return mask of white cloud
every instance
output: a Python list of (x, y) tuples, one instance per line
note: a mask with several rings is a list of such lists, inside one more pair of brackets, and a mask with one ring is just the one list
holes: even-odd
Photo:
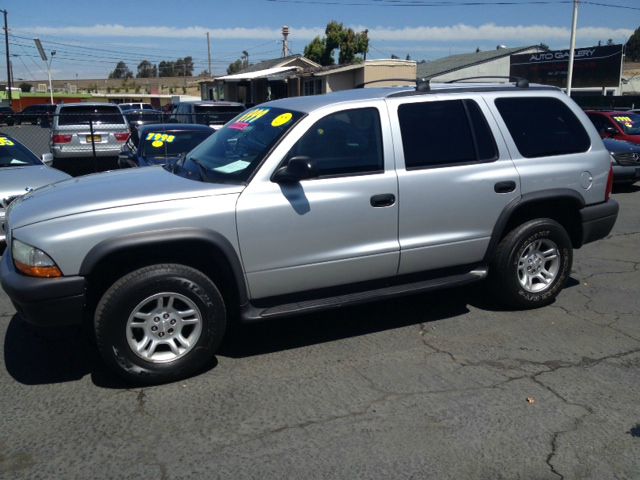
[[(382, 27), (368, 28), (370, 38), (374, 41), (420, 41), (439, 42), (494, 41), (502, 43), (520, 44), (541, 42), (550, 43), (569, 40), (570, 32), (568, 28), (543, 25), (497, 25), (490, 23), (478, 26), (461, 24), (441, 27), (407, 27), (399, 29)], [(29, 34), (74, 37), (119, 37), (142, 38), (203, 38), (208, 31), (215, 40), (243, 40), (248, 39), (267, 40), (280, 38), (280, 28), (208, 28), (200, 26), (181, 28), (164, 26), (134, 27), (112, 24), (98, 24), (93, 26), (35, 27), (13, 30)], [(577, 36), (579, 43), (601, 40), (612, 39), (618, 42), (626, 41), (633, 32), (633, 29), (597, 27), (583, 27), (578, 29)], [(292, 40), (309, 40), (324, 33), (324, 27), (290, 27)], [(368, 27), (353, 26), (358, 32)]]

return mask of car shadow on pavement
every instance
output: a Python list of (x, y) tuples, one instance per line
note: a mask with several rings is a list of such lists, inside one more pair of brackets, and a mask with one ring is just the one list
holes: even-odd
[[(469, 306), (488, 311), (509, 311), (488, 296), (483, 284), (477, 284), (430, 293), (414, 295), (306, 315), (300, 315), (256, 323), (235, 325), (218, 352), (219, 356), (241, 358), (297, 348), (452, 318), (469, 313)], [(89, 374), (94, 384), (103, 388), (126, 389), (135, 386), (120, 379), (103, 364), (95, 346), (80, 327), (66, 327), (46, 329), (38, 328), (24, 323), (16, 313), (8, 325), (4, 346), (5, 365), (10, 375), (18, 382), (28, 385), (49, 384), (76, 381)], [(213, 369), (218, 365), (215, 355), (200, 373)], [(570, 278), (565, 288), (580, 285), (576, 279)]]
[(26, 385), (40, 385), (76, 381), (90, 373), (94, 384), (107, 388), (125, 388), (129, 387), (104, 366), (95, 347), (80, 327), (39, 328), (29, 325), (20, 319), (18, 313), (11, 319), (6, 332), (4, 346), (4, 363), (9, 374), (17, 381)]
[(622, 184), (618, 185), (614, 185), (613, 189), (613, 193), (619, 194), (620, 193), (634, 193), (640, 191), (640, 185), (632, 184)]

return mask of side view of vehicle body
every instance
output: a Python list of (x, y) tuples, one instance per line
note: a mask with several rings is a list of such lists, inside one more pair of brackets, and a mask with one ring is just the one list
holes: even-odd
[(145, 168), (85, 177), (23, 197), (10, 205), (5, 226), (9, 248), (0, 265), (2, 285), (25, 320), (39, 324), (90, 323), (103, 360), (126, 379), (149, 383), (170, 381), (195, 373), (209, 361), (223, 339), (229, 321), (253, 321), (298, 314), (488, 280), (499, 301), (513, 308), (537, 308), (553, 302), (570, 276), (574, 249), (607, 236), (615, 223), (619, 206), (610, 197), (613, 179), (610, 154), (584, 112), (557, 88), (516, 85), (444, 84), (423, 88), (364, 89), (270, 101), (240, 114), (178, 161), (161, 168)]

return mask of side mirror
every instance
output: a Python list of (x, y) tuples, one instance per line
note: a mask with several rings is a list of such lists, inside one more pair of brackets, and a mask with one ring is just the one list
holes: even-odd
[(295, 183), (301, 180), (317, 177), (317, 173), (314, 160), (307, 156), (297, 156), (291, 158), (285, 166), (279, 168), (273, 175), (272, 180), (276, 183)]
[(135, 160), (135, 155), (128, 149), (124, 149), (118, 156), (118, 168), (129, 168), (137, 166)]
[(612, 136), (615, 136), (619, 134), (618, 130), (611, 126), (607, 126), (604, 130), (605, 134)]
[(41, 158), (44, 164), (48, 166), (52, 166), (54, 159), (53, 154), (51, 153), (43, 153)]

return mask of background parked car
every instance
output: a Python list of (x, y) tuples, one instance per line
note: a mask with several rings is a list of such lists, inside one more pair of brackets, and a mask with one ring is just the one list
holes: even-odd
[(12, 108), (7, 106), (3, 106), (1, 107), (0, 108), (0, 123), (3, 124), (10, 126), (14, 125), (15, 120), (14, 116), (15, 114)]
[(57, 105), (53, 104), (36, 104), (28, 106), (15, 116), (15, 123), (17, 124), (30, 123), (34, 125), (39, 124), (46, 126), (51, 124), (52, 117), (56, 110)]
[(603, 141), (606, 147), (610, 152), (614, 160), (613, 166), (614, 176), (614, 183), (621, 184), (630, 184), (640, 180), (640, 145), (629, 142), (605, 138)]
[[(12, 200), (38, 187), (69, 178), (71, 177), (63, 172), (47, 166), (44, 162), (52, 163), (52, 154), (44, 154), (42, 160), (14, 138), (0, 133), (0, 224), (4, 222), (5, 214), (5, 209)], [(4, 231), (0, 229), (0, 251), (4, 249), (5, 237)]]
[(137, 131), (138, 139), (134, 136), (125, 144), (118, 160), (119, 168), (138, 167), (156, 165), (162, 165), (173, 160), (177, 160), (181, 154), (187, 153), (215, 132), (208, 126), (196, 124), (153, 124), (141, 126)]
[(157, 110), (143, 109), (133, 109), (131, 110), (123, 110), (123, 113), (128, 123), (132, 135), (136, 140), (136, 144), (137, 142), (138, 128), (147, 124), (155, 124), (162, 123), (165, 114), (161, 111)]
[(75, 159), (95, 156), (100, 158), (109, 157), (114, 161), (104, 160), (102, 167), (112, 168), (116, 166), (116, 160), (121, 149), (130, 136), (129, 126), (119, 107), (115, 104), (97, 103), (78, 103), (59, 105), (52, 123), (50, 146), (55, 161), (71, 158)]
[(586, 113), (598, 131), (602, 138), (613, 138), (638, 144), (640, 144), (640, 115), (632, 112), (608, 111), (601, 111), (587, 110)]
[(151, 104), (147, 103), (137, 102), (134, 102), (130, 103), (121, 103), (117, 105), (124, 111), (125, 110), (154, 110), (154, 108)]
[(182, 123), (194, 123), (208, 125), (215, 129), (219, 129), (227, 122), (246, 109), (242, 103), (217, 101), (193, 101), (191, 102), (181, 102), (177, 104), (172, 113), (171, 121)]

